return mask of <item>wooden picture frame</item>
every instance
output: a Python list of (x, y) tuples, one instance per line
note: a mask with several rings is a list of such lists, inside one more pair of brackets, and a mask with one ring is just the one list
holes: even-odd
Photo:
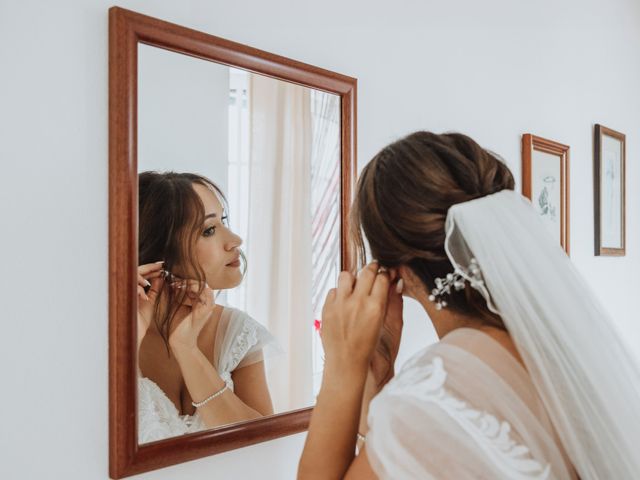
[(538, 212), (543, 216), (552, 233), (557, 234), (560, 244), (568, 255), (570, 251), (570, 241), (569, 212), (570, 208), (569, 185), (569, 167), (570, 147), (561, 143), (526, 133), (522, 138), (522, 185), (523, 195), (530, 199)]
[(117, 479), (307, 430), (312, 408), (306, 408), (246, 422), (141, 445), (137, 437), (137, 391), (136, 312), (137, 306), (136, 281), (138, 256), (137, 247), (137, 46), (141, 43), (207, 60), (338, 95), (341, 99), (341, 262), (344, 270), (351, 266), (347, 222), (356, 172), (356, 79), (117, 7), (109, 9), (109, 409), (109, 464), (111, 478)]
[(626, 135), (596, 123), (594, 127), (594, 204), (595, 256), (624, 256), (626, 252)]

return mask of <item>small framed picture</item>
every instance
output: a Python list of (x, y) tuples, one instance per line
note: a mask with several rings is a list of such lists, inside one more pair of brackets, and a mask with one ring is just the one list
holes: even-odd
[(529, 198), (550, 232), (569, 255), (569, 243), (569, 146), (530, 134), (525, 134), (522, 138), (522, 167), (523, 195)]
[(624, 256), (626, 252), (625, 247), (625, 233), (626, 227), (625, 206), (625, 158), (626, 142), (625, 135), (596, 123), (594, 134), (594, 168), (595, 256)]

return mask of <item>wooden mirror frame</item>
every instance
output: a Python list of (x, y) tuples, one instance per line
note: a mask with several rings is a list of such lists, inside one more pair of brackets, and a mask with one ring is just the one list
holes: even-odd
[(138, 444), (137, 422), (136, 313), (137, 306), (136, 283), (138, 255), (137, 192), (137, 55), (139, 43), (234, 67), (303, 86), (339, 95), (341, 103), (341, 263), (344, 270), (351, 265), (347, 224), (353, 185), (356, 175), (356, 79), (117, 7), (109, 9), (109, 409), (109, 451), (110, 477), (116, 479), (301, 432), (308, 428), (312, 407), (142, 445)]

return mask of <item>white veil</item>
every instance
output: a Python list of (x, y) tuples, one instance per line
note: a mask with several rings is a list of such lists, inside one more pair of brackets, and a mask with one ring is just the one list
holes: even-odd
[(608, 315), (560, 246), (550, 234), (529, 202), (514, 191), (504, 190), (498, 193), (452, 206), (447, 215), (445, 248), (454, 268), (468, 280), (473, 280), (468, 268), (473, 257), (478, 261), (484, 283), (475, 287), (484, 294), (490, 308), (501, 316), (512, 337), (563, 444), (582, 480), (611, 479), (631, 479), (640, 477), (640, 455), (636, 454), (640, 443), (640, 371), (635, 359), (627, 350)]

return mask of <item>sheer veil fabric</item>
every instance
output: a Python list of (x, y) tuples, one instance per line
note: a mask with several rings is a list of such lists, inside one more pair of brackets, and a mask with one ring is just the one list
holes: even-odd
[[(476, 332), (485, 342), (463, 342), (452, 348), (450, 333), (440, 343), (416, 354), (372, 402), (369, 416), (370, 430), (366, 447), (375, 471), (382, 478), (574, 478), (571, 463), (582, 480), (636, 478), (640, 470), (640, 457), (634, 453), (640, 439), (640, 370), (608, 315), (554, 238), (550, 235), (530, 203), (515, 191), (506, 190), (451, 207), (447, 215), (445, 247), (454, 269), (470, 281), (474, 279), (468, 269), (474, 257), (482, 273), (481, 281), (471, 283), (485, 296), (490, 309), (501, 316), (525, 364), (519, 375), (513, 357), (495, 363), (496, 350), (477, 347), (480, 343), (490, 344), (491, 338)], [(499, 369), (511, 365), (512, 375), (502, 375)], [(460, 349), (468, 354), (463, 369), (460, 360)], [(465, 328), (457, 337), (474, 337)], [(532, 386), (525, 396), (518, 395), (528, 384)], [(486, 387), (495, 393), (487, 399)], [(402, 474), (388, 474), (397, 467)]]

